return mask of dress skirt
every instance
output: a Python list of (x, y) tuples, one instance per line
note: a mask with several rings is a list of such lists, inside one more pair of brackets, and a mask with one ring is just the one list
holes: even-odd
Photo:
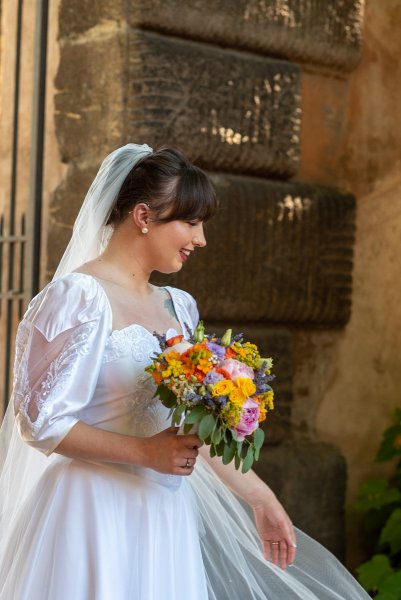
[(174, 600), (188, 598), (192, 600), (207, 600), (208, 596), (191, 489), (184, 477), (180, 477), (180, 486), (167, 486), (117, 467), (96, 465), (74, 460), (60, 459), (47, 470), (23, 509), (1, 568), (0, 580), (6, 583), (0, 593), (1, 600)]

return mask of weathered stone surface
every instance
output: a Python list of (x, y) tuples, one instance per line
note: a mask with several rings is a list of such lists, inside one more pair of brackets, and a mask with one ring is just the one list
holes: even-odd
[(80, 168), (73, 163), (69, 168), (64, 179), (57, 188), (52, 196), (50, 208), (47, 237), (47, 252), (46, 279), (50, 280), (54, 273), (71, 236), (73, 224), (81, 206), (86, 193), (97, 171), (98, 165), (90, 165)]
[[(178, 146), (200, 165), (215, 170), (287, 176), (295, 172), (298, 164), (300, 119), (299, 98), (300, 73), (298, 68), (287, 63), (183, 41), (179, 41), (155, 34), (132, 30), (124, 35), (120, 32), (83, 43), (67, 43), (63, 45), (57, 83), (60, 90), (56, 97), (58, 135), (63, 154), (67, 159), (94, 154), (92, 149), (110, 148), (118, 140), (145, 141), (154, 147), (162, 145)], [(78, 148), (75, 139), (81, 139)]]
[(143, 140), (149, 137), (157, 145), (163, 144), (178, 145), (199, 164), (214, 170), (255, 173), (266, 175), (274, 173), (287, 176), (296, 171), (298, 163), (300, 118), (299, 113), (299, 92), (300, 73), (297, 67), (287, 63), (211, 47), (191, 42), (175, 41), (162, 36), (137, 32), (129, 35), (129, 71), (130, 83), (127, 118), (131, 136), (139, 135)]
[(297, 183), (272, 182), (256, 178), (212, 175), (221, 203), (221, 210), (206, 226), (207, 247), (194, 253), (189, 262), (173, 279), (175, 284), (193, 293), (198, 301), (202, 317), (207, 320), (221, 320), (225, 322), (283, 323), (341, 325), (349, 319), (351, 305), (352, 265), (354, 234), (355, 204), (354, 197), (334, 189)]
[(126, 20), (133, 26), (232, 47), (242, 48), (269, 55), (278, 56), (291, 60), (323, 65), (342, 70), (352, 70), (360, 59), (364, 1), (360, 0), (329, 0), (325, 3), (314, 0), (271, 0), (264, 2), (257, 0), (199, 0), (188, 2), (173, 0), (167, 2), (160, 0), (134, 0), (130, 2), (98, 0), (63, 0), (61, 7), (60, 29), (63, 36), (80, 34), (109, 20)]
[(126, 73), (125, 69), (126, 59), (126, 50), (123, 37), (118, 32), (112, 31), (87, 43), (72, 43), (62, 44), (60, 48), (60, 61), (55, 83), (56, 88), (55, 99), (55, 124), (61, 159), (67, 163), (80, 161), (85, 163), (99, 159), (99, 164), (102, 158), (115, 148), (124, 143), (125, 115)]
[(253, 467), (259, 476), (271, 487), (285, 507), (295, 525), (321, 543), (335, 554), (339, 559), (344, 560), (344, 513), (346, 478), (347, 478), (345, 460), (334, 446), (319, 441), (294, 440), (289, 443), (274, 447), (265, 447), (258, 462)]

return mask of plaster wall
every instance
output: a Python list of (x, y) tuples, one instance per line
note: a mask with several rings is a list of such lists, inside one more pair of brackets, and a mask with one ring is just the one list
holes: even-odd
[[(313, 166), (304, 166), (305, 176), (332, 183), (336, 172), (337, 184), (355, 193), (357, 197), (357, 231), (355, 251), (353, 303), (351, 320), (344, 330), (331, 332), (310, 331), (297, 335), (293, 418), (295, 426), (302, 431), (312, 427), (320, 438), (337, 445), (347, 460), (348, 472), (347, 501), (351, 504), (361, 483), (367, 478), (387, 472), (392, 467), (372, 464), (383, 430), (390, 422), (394, 408), (401, 405), (401, 301), (400, 255), (401, 245), (401, 105), (399, 98), (401, 87), (401, 67), (398, 59), (401, 49), (401, 2), (397, 0), (367, 0), (363, 58), (343, 92), (348, 95), (346, 128), (338, 132), (342, 146), (337, 152), (337, 168), (333, 171), (333, 156), (330, 152), (330, 143), (326, 145), (327, 156), (318, 155), (319, 175), (313, 176)], [(364, 555), (358, 539), (358, 523), (352, 510), (348, 510), (348, 553), (350, 566), (355, 565)], [(342, 104), (341, 97), (332, 105), (337, 107)]]

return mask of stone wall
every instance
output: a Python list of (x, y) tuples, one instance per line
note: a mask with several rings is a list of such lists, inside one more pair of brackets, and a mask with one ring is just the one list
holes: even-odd
[[(346, 119), (339, 137), (341, 144), (337, 149), (337, 171), (333, 170), (331, 146), (327, 141), (329, 159), (321, 156), (318, 164), (320, 181), (333, 182), (354, 192), (358, 196), (354, 272), (353, 305), (350, 322), (343, 331), (332, 333), (314, 331), (298, 336), (296, 356), (293, 419), (298, 424), (310, 421), (310, 413), (304, 409), (310, 403), (316, 418), (314, 425), (319, 436), (337, 445), (347, 460), (348, 472), (347, 505), (351, 505), (362, 482), (369, 477), (385, 475), (393, 466), (374, 464), (373, 459), (385, 427), (389, 425), (394, 409), (401, 405), (400, 335), (401, 325), (399, 258), (401, 234), (401, 105), (399, 101), (401, 86), (401, 69), (398, 58), (400, 53), (401, 3), (397, 0), (367, 1), (362, 61), (350, 79), (348, 89), (341, 92), (338, 85), (336, 98), (325, 110), (338, 111), (341, 104), (347, 105)], [(358, 519), (350, 509), (347, 518), (349, 562), (351, 567), (364, 557), (364, 550), (358, 537)], [(315, 164), (303, 164), (301, 152), (301, 173), (303, 177), (316, 179)], [(318, 87), (328, 90), (328, 83)]]

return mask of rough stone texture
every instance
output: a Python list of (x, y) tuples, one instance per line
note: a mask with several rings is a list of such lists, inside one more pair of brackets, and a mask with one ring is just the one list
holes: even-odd
[(164, 1), (160, 0), (133, 0), (127, 3), (121, 1), (111, 2), (107, 0), (63, 0), (61, 7), (61, 36), (78, 35), (108, 20), (128, 20), (131, 26), (154, 30), (182, 37), (201, 40), (221, 45), (242, 48), (273, 56), (279, 56), (291, 60), (308, 62), (346, 71), (352, 70), (359, 60), (361, 51), (361, 32), (364, 0), (329, 0), (325, 2), (317, 0), (235, 0), (197, 0), (190, 2), (179, 0)]
[(348, 321), (351, 306), (352, 260), (354, 236), (355, 203), (353, 197), (333, 189), (296, 183), (283, 183), (244, 177), (213, 175), (222, 210), (206, 225), (207, 247), (194, 253), (189, 262), (174, 278), (175, 285), (191, 291), (198, 300), (203, 318), (221, 320), (225, 322), (297, 323), (341, 325)]
[[(287, 176), (296, 173), (299, 157), (300, 108), (299, 103), (300, 72), (297, 67), (288, 63), (211, 47), (187, 41), (174, 40), (160, 35), (133, 30), (123, 32), (111, 30), (93, 39), (63, 44), (60, 65), (56, 83), (60, 90), (56, 97), (58, 137), (65, 161), (93, 155), (93, 149), (109, 149), (121, 139), (147, 142), (156, 148), (162, 145), (178, 146), (201, 166), (215, 170)], [(77, 148), (77, 136), (81, 142)]]
[(45, 278), (48, 282), (52, 277), (71, 236), (73, 224), (86, 193), (96, 173), (98, 165), (91, 165), (81, 168), (75, 164), (71, 164), (68, 169), (64, 179), (53, 193), (48, 219), (47, 252), (46, 274)]
[[(100, 163), (104, 156), (124, 142), (123, 134), (125, 121), (126, 65), (126, 50), (123, 36), (113, 29), (88, 42), (81, 42), (62, 44), (60, 48), (60, 62), (55, 82), (56, 92), (54, 100), (55, 106), (55, 126), (61, 160), (66, 163), (95, 161), (97, 157)], [(82, 203), (83, 195), (77, 201), (77, 207)]]
[(322, 442), (303, 440), (292, 440), (291, 442), (275, 447), (265, 447), (258, 462), (253, 466), (256, 472), (274, 491), (283, 504), (297, 527), (317, 540), (334, 553), (340, 560), (344, 559), (345, 550), (344, 537), (344, 510), (346, 479), (346, 467), (344, 459), (334, 446)]
[[(275, 394), (275, 409), (271, 411), (263, 425), (266, 434), (265, 445), (274, 446), (286, 440), (290, 434), (291, 426), (291, 412), (293, 396), (292, 382), (293, 376), (293, 336), (289, 331), (283, 328), (269, 328), (246, 324), (237, 324), (231, 323), (234, 333), (243, 332), (245, 340), (251, 341), (257, 345), (262, 356), (273, 358), (273, 371), (275, 378), (272, 384)], [(209, 321), (205, 323), (207, 332), (221, 335), (227, 328), (221, 324)]]

